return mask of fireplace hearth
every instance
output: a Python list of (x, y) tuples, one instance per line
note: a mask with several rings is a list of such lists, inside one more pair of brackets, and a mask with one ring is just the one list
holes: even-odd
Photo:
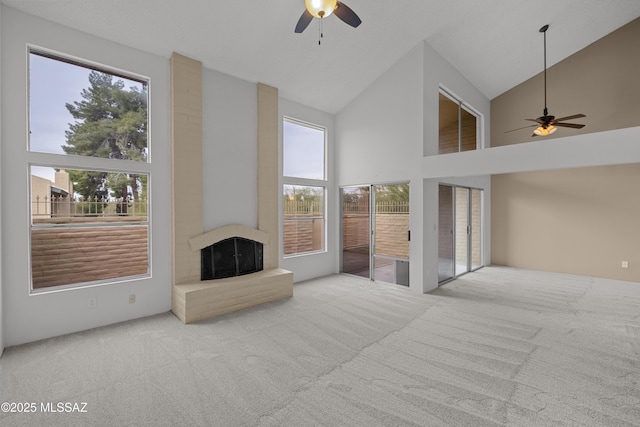
[(185, 323), (191, 323), (261, 304), (293, 296), (293, 273), (275, 266), (269, 266), (265, 256), (271, 241), (269, 234), (260, 230), (236, 224), (231, 224), (214, 229), (189, 239), (188, 243), (191, 251), (200, 253), (197, 268), (201, 274), (205, 268), (212, 278), (218, 276), (215, 280), (194, 279), (174, 285), (172, 291), (172, 311)]

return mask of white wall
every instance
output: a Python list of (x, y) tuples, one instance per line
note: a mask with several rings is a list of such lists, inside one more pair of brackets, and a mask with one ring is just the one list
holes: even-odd
[(257, 88), (255, 84), (212, 70), (204, 68), (202, 73), (203, 105), (203, 219), (204, 231), (231, 224), (240, 224), (257, 229)]
[(451, 65), (427, 43), (423, 43), (424, 51), (424, 101), (425, 105), (424, 126), (424, 156), (436, 155), (438, 151), (439, 125), (438, 119), (439, 103), (439, 88), (441, 84), (450, 93), (474, 108), (482, 117), (482, 128), (480, 134), (483, 147), (490, 147), (490, 101), (477, 89), (456, 69)]
[[(2, 96), (2, 197), (13, 201), (10, 206), (5, 202), (2, 207), (3, 277), (2, 297), (4, 306), (5, 345), (13, 345), (168, 311), (170, 307), (170, 202), (167, 190), (170, 186), (169, 104), (169, 68), (167, 59), (148, 54), (24, 14), (8, 7), (3, 7), (1, 21), (2, 41)], [(33, 295), (29, 295), (29, 182), (27, 168), (27, 47), (28, 43), (142, 75), (150, 77), (150, 154), (152, 161), (147, 167), (151, 174), (152, 277), (108, 285)], [(51, 155), (36, 155), (37, 161), (45, 164), (53, 162)], [(90, 159), (96, 167), (107, 165), (108, 159)], [(97, 298), (97, 307), (89, 309), (88, 298)], [(128, 304), (128, 294), (136, 294), (136, 304)]]
[(403, 57), (339, 113), (336, 118), (337, 148), (337, 176), (339, 186), (396, 182), (410, 182), (410, 226), (412, 238), (410, 245), (410, 288), (423, 293), (423, 249), (421, 236), (423, 232), (423, 194), (423, 184), (419, 166), (423, 150), (423, 96), (424, 52), (421, 43)]
[(490, 211), (491, 183), (490, 176), (479, 173), (471, 174), (464, 168), (449, 168), (439, 169), (437, 174), (430, 170), (431, 165), (439, 163), (445, 156), (459, 162), (464, 153), (457, 153), (446, 155), (437, 155), (439, 142), (439, 91), (441, 86), (471, 107), (480, 114), (480, 143), (482, 147), (490, 147), (490, 101), (427, 43), (423, 43), (424, 53), (424, 143), (423, 148), (425, 156), (422, 160), (421, 175), (424, 180), (423, 202), (424, 206), (423, 224), (424, 228), (423, 240), (424, 250), (424, 291), (435, 289), (438, 285), (438, 184), (443, 183), (484, 189), (483, 216), (483, 253), (485, 264), (489, 264), (491, 257), (490, 251), (491, 219)]
[[(409, 181), (411, 187), (410, 200), (412, 240), (410, 246), (410, 288), (421, 293), (437, 288), (437, 267), (438, 183), (449, 183), (486, 189), (485, 198), (489, 197), (490, 178), (479, 176), (469, 179), (456, 179), (454, 174), (445, 174), (434, 177), (424, 174), (423, 155), (437, 153), (438, 137), (438, 96), (440, 84), (472, 106), (483, 116), (485, 125), (481, 133), (484, 144), (488, 142), (490, 102), (457, 71), (426, 43), (420, 43), (392, 67), (338, 114), (336, 118), (337, 148), (337, 179), (340, 186), (376, 183)], [(484, 224), (486, 235), (490, 233), (490, 218), (487, 214)], [(491, 247), (487, 241), (484, 249)]]
[[(339, 272), (338, 271), (338, 239), (339, 219), (337, 215), (338, 193), (335, 178), (335, 124), (333, 115), (281, 98), (279, 98), (279, 152), (282, 153), (282, 124), (284, 116), (324, 127), (327, 133), (327, 194), (326, 207), (327, 217), (325, 222), (327, 239), (325, 243), (326, 252), (287, 257), (283, 257), (283, 245), (280, 246), (281, 267), (294, 272), (294, 281), (298, 282)], [(280, 231), (281, 240), (283, 235), (282, 216), (282, 211), (280, 211)], [(279, 176), (282, 177), (282, 156), (280, 156), (279, 167)], [(278, 206), (282, 206), (282, 194), (280, 194)], [(280, 188), (282, 188), (282, 182), (279, 182)]]
[[(234, 223), (257, 228), (257, 99), (256, 84), (209, 69), (203, 69), (203, 195), (204, 231)], [(280, 265), (284, 268), (293, 271), (296, 282), (337, 272), (337, 260), (335, 238), (338, 219), (328, 217), (326, 253), (312, 254), (285, 258), (280, 248)], [(327, 128), (328, 158), (334, 158), (333, 139), (334, 120), (333, 115), (281, 98), (279, 102), (279, 150), (282, 151), (282, 120), (284, 116), (295, 118)], [(328, 193), (327, 208), (330, 215), (334, 215), (337, 198), (333, 176), (333, 161), (328, 161)], [(280, 236), (282, 236), (282, 222), (280, 217)], [(280, 159), (280, 177), (282, 170), (282, 160)], [(280, 198), (278, 206), (283, 202)]]
[(414, 48), (341, 111), (336, 115), (337, 163), (337, 178), (340, 186), (395, 181), (408, 181), (419, 176), (418, 166), (422, 155), (422, 64), (423, 53), (420, 45)]

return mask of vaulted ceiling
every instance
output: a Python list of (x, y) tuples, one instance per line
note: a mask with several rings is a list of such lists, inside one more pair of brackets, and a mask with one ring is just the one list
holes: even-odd
[(174, 51), (202, 61), (204, 66), (253, 82), (261, 82), (277, 87), (283, 97), (332, 113), (338, 112), (402, 56), (423, 40), (428, 43), (490, 99), (535, 75), (542, 70), (542, 39), (538, 29), (545, 24), (551, 24), (547, 35), (549, 67), (634, 19), (640, 17), (640, 0), (482, 0), (344, 0), (364, 21), (358, 28), (351, 28), (332, 15), (324, 19), (322, 44), (318, 46), (319, 24), (315, 19), (301, 35), (292, 31), (304, 9), (304, 0), (241, 1), (201, 0), (0, 0), (5, 4), (37, 16), (129, 46), (166, 57)]

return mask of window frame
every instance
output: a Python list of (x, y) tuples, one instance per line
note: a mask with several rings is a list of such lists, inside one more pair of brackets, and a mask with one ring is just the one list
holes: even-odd
[[(484, 118), (482, 114), (468, 103), (448, 89), (441, 85), (439, 85), (438, 95), (442, 95), (458, 106), (458, 116), (457, 120), (458, 126), (458, 150), (451, 153), (441, 153), (443, 154), (462, 153), (460, 152), (479, 150), (483, 148), (483, 144), (482, 131)], [(462, 110), (464, 110), (468, 113), (476, 118), (476, 128), (475, 132), (476, 136), (476, 145), (474, 150), (462, 150)], [(440, 145), (438, 143), (438, 152), (439, 156)], [(438, 113), (440, 114), (440, 109), (438, 109)]]
[[(282, 183), (280, 188), (283, 199), (280, 205), (282, 224), (282, 250), (283, 258), (291, 258), (312, 255), (327, 252), (328, 221), (327, 218), (327, 202), (329, 198), (328, 189), (328, 169), (327, 158), (328, 146), (327, 127), (319, 125), (285, 115), (283, 115), (281, 123), (283, 127), (282, 140), (282, 151), (281, 155), (282, 163)], [(317, 187), (322, 189), (322, 218), (323, 222), (322, 241), (322, 248), (319, 250), (286, 254), (284, 250), (285, 244), (285, 237), (284, 232), (285, 224), (290, 221), (302, 221), (309, 220), (309, 218), (285, 218), (284, 205), (284, 192), (285, 186)], [(284, 174), (285, 145), (284, 143), (285, 139), (284, 124), (287, 122), (296, 125), (322, 131), (323, 135), (323, 179), (314, 179), (288, 176)]]
[[(151, 78), (134, 72), (125, 71), (117, 68), (63, 53), (50, 49), (27, 43), (26, 48), (26, 148), (26, 173), (28, 184), (29, 221), (27, 229), (28, 269), (29, 295), (34, 295), (113, 284), (151, 278), (153, 265), (152, 258), (152, 187), (153, 177), (151, 164), (152, 152), (151, 148), (152, 142)], [(30, 131), (32, 119), (31, 114), (31, 53), (44, 57), (91, 70), (107, 73), (116, 78), (119, 77), (145, 84), (147, 90), (146, 161), (113, 158), (51, 153), (31, 150), (31, 142)], [(33, 230), (52, 228), (67, 229), (83, 228), (124, 227), (136, 227), (145, 226), (147, 230), (147, 273), (82, 282), (34, 288), (33, 279), (32, 234)], [(79, 170), (147, 175), (146, 202), (147, 215), (144, 221), (121, 222), (111, 223), (99, 222), (90, 225), (74, 224), (34, 225), (31, 176), (32, 167), (46, 167), (56, 169)]]

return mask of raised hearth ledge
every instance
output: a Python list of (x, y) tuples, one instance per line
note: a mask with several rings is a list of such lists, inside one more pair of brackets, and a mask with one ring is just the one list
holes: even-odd
[(256, 241), (265, 245), (269, 244), (269, 235), (265, 232), (238, 224), (233, 224), (214, 229), (190, 239), (189, 242), (190, 248), (194, 251), (200, 250), (226, 239), (236, 237), (240, 237)]
[(275, 268), (246, 275), (227, 278), (174, 285), (172, 289), (172, 311), (185, 324), (191, 323), (289, 297), (293, 297), (293, 273), (285, 269)]

